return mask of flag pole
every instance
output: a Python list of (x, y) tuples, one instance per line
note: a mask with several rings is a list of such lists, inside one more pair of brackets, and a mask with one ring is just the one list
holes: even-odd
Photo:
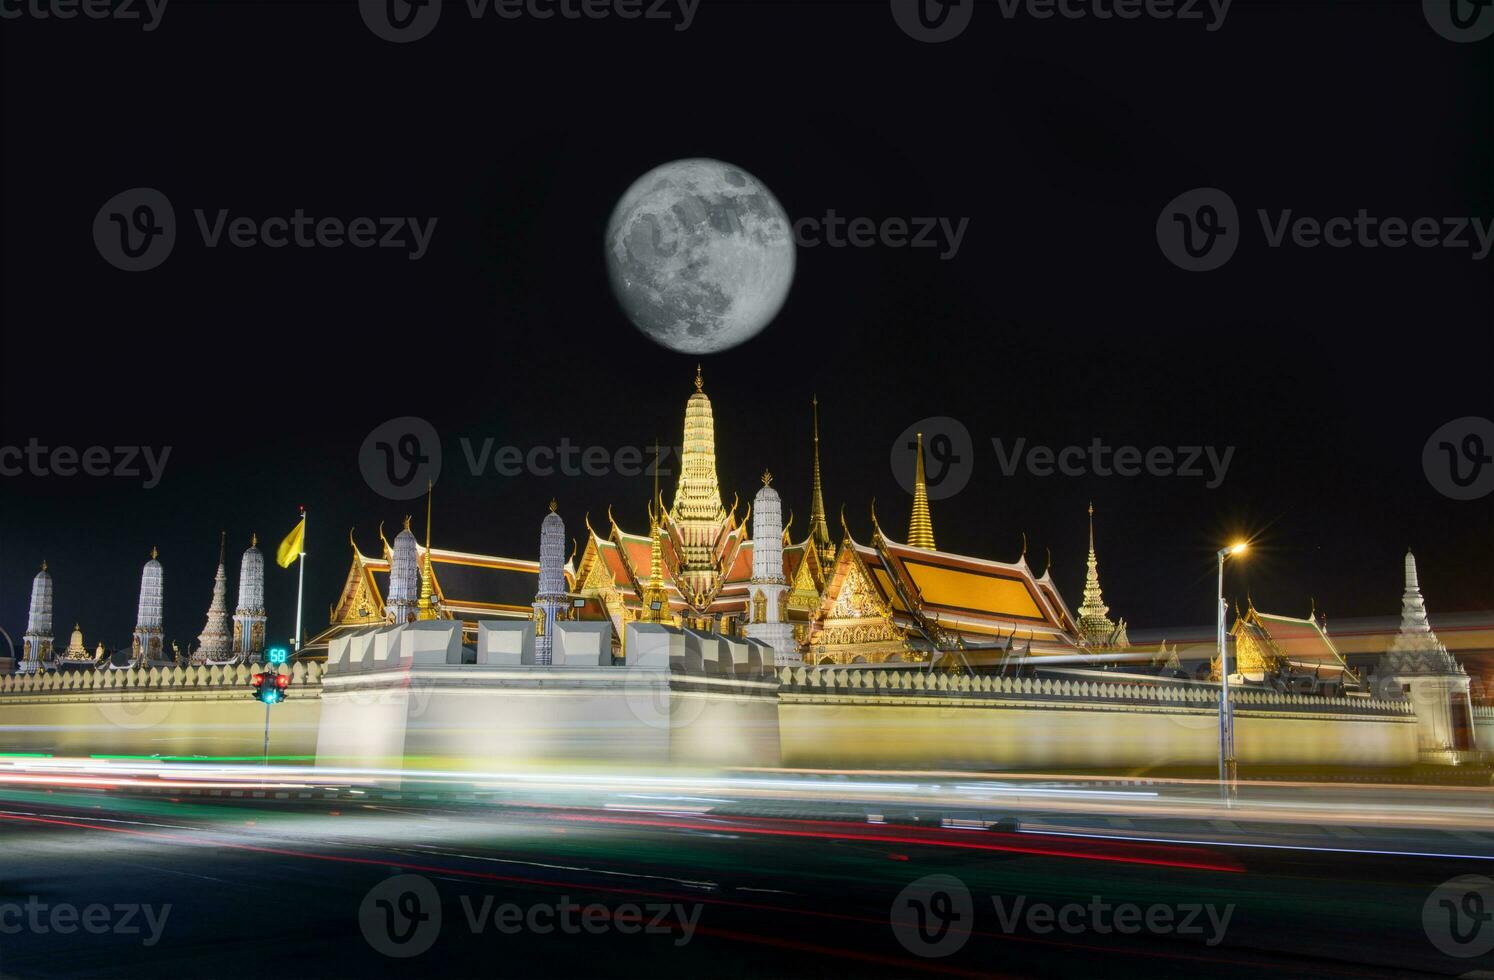
[(304, 573), (306, 552), (304, 551), (306, 510), (303, 504), (301, 508), (302, 531), (299, 558), (298, 587), (295, 635), (292, 642), (294, 650), (299, 653), (302, 635), (302, 618), (304, 583)]

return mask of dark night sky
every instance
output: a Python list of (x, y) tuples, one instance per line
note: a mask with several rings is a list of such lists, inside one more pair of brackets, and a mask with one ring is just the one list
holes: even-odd
[[(585, 511), (601, 526), (610, 502), (626, 527), (644, 527), (644, 479), (470, 475), (458, 439), (616, 447), (677, 440), (696, 359), (655, 347), (616, 310), (602, 265), (601, 231), (614, 202), (631, 181), (664, 160), (703, 155), (734, 162), (764, 180), (792, 215), (970, 218), (959, 255), (895, 248), (800, 250), (795, 288), (779, 318), (754, 341), (703, 362), (716, 414), (722, 488), (750, 497), (768, 466), (802, 530), (809, 506), (809, 397), (820, 395), (827, 502), (864, 540), (873, 496), (885, 528), (901, 538), (908, 506), (887, 462), (894, 437), (923, 416), (958, 417), (977, 441), (970, 485), (933, 508), (941, 548), (1011, 561), (1025, 531), (1038, 568), (1048, 547), (1069, 604), (1080, 601), (1087, 501), (1096, 502), (1106, 600), (1138, 630), (1209, 621), (1214, 547), (1240, 530), (1257, 534), (1261, 549), (1231, 578), (1230, 591), (1282, 612), (1306, 614), (1310, 595), (1333, 617), (1393, 615), (1398, 607), (1402, 550), (1416, 548), (1433, 614), (1494, 607), (1494, 498), (1464, 504), (1440, 496), (1421, 472), (1421, 447), (1442, 422), (1491, 412), (1490, 265), (1465, 251), (1266, 248), (1255, 208), (1315, 215), (1491, 215), (1491, 42), (1457, 46), (1432, 33), (1416, 3), (1235, 3), (1222, 30), (1159, 22), (1004, 21), (982, 2), (967, 33), (945, 46), (918, 44), (897, 30), (884, 3), (703, 3), (688, 32), (664, 24), (474, 21), (451, 0), (432, 36), (403, 46), (376, 39), (351, 3), (192, 5), (176, 0), (155, 32), (112, 22), (9, 20), (3, 27), (3, 444), (172, 446), (160, 487), (115, 477), (0, 479), (0, 626), (19, 640), (33, 571), (44, 556), (55, 574), (58, 645), (79, 619), (89, 643), (128, 644), (142, 562), (157, 544), (166, 570), (167, 638), (193, 640), (203, 626), (220, 528), (235, 560), (252, 530), (278, 541), (302, 502), (311, 509), (307, 633), (318, 631), (348, 567), (350, 525), (366, 551), (413, 506), (378, 497), (356, 466), (363, 437), (386, 418), (421, 415), (441, 432), (446, 462), (436, 493), (436, 544), (529, 558), (552, 494), (575, 535)], [(203, 248), (190, 212), (197, 207), (240, 215), (437, 216), (431, 253), (416, 263), (392, 251)], [(1237, 447), (1218, 490), (1198, 479), (1002, 476), (990, 438), (1052, 444)], [(1235, 258), (1219, 272), (1188, 274), (1167, 263), (1153, 239), (1159, 209), (1179, 192), (1209, 184), (1230, 192), (1250, 229)], [(127, 275), (99, 258), (89, 228), (104, 200), (132, 186), (158, 187), (176, 207), (177, 249), (160, 269)], [(290, 634), (296, 576), (269, 568), (270, 635)]]

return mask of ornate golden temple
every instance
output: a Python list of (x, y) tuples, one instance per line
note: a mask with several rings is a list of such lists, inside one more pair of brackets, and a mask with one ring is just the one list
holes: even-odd
[[(791, 516), (781, 535), (782, 577), (754, 575), (752, 510), (735, 497), (725, 505), (718, 477), (712, 404), (698, 369), (686, 403), (680, 471), (668, 505), (656, 485), (644, 534), (622, 528), (609, 508), (601, 529), (585, 518), (583, 544), (563, 565), (567, 604), (560, 614), (566, 620), (610, 620), (618, 657), (630, 622), (663, 622), (709, 632), (741, 636), (753, 621), (786, 621), (792, 629), (792, 661), (817, 664), (925, 663), (944, 655), (957, 655), (972, 663), (1005, 657), (1076, 656), (1114, 641), (1113, 632), (1096, 636), (1071, 613), (1047, 570), (1037, 575), (1021, 554), (1014, 562), (993, 561), (937, 550), (928, 500), (920, 439), (907, 543), (885, 533), (873, 508), (871, 540), (857, 541), (841, 516), (839, 545), (833, 544), (821, 477), (817, 398), (813, 403), (811, 512), (804, 538), (794, 541)], [(538, 562), (420, 546), (412, 537), (405, 544), (418, 568), (423, 615), (462, 620), (473, 635), (481, 619), (537, 617)], [(352, 562), (328, 629), (307, 646), (313, 656), (341, 632), (411, 617), (410, 594), (392, 612), (388, 600), (396, 550), (380, 533), (380, 555), (365, 555), (351, 536)], [(755, 581), (785, 582), (771, 611)]]

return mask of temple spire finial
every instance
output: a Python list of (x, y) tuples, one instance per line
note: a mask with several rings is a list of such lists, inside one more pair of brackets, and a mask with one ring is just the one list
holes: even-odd
[(762, 482), (765, 487), (771, 485), (773, 479), (770, 470), (766, 469), (765, 470), (762, 476)]
[(922, 435), (920, 431), (916, 438), (916, 448), (914, 497), (910, 519), (908, 542), (911, 546), (932, 550), (936, 549), (928, 503), (926, 477), (922, 444)]
[(813, 421), (813, 459), (812, 502), (810, 524), (810, 536), (822, 559), (828, 559), (833, 547), (828, 527), (823, 499), (818, 426), (818, 404), (817, 395), (812, 395)]
[(556, 513), (558, 509), (558, 498), (553, 497), (549, 504), (549, 511), (552, 513)]
[(703, 387), (702, 366), (698, 362), (696, 374), (694, 381), (695, 388), (697, 392), (703, 392)]
[[(649, 578), (641, 597), (643, 607), (640, 611), (639, 621), (649, 623), (667, 623), (670, 619), (667, 598), (663, 583), (662, 566), (662, 503), (658, 483), (658, 465), (654, 469), (654, 488), (649, 507), (650, 525), (650, 567)], [(658, 460), (659, 446), (656, 439), (654, 459)]]
[(436, 619), (436, 612), (433, 602), (433, 589), (430, 548), (432, 515), (433, 481), (428, 479), (427, 496), (427, 517), (425, 539), (425, 546), (421, 571), (417, 618), (423, 620)]
[(1089, 542), (1087, 560), (1087, 570), (1082, 602), (1078, 609), (1080, 630), (1092, 647), (1099, 648), (1117, 647), (1127, 645), (1124, 619), (1118, 624), (1108, 618), (1109, 608), (1104, 601), (1099, 578), (1094, 529), (1094, 509), (1092, 501), (1088, 506)]

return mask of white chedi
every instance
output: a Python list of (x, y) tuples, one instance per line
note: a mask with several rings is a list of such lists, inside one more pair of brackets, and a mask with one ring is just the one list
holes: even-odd
[(774, 666), (794, 666), (802, 662), (791, 626), (787, 620), (787, 600), (789, 587), (783, 573), (783, 523), (781, 498), (771, 486), (771, 473), (764, 473), (762, 487), (754, 498), (751, 522), (753, 557), (753, 575), (750, 585), (747, 636), (761, 641), (774, 648)]

